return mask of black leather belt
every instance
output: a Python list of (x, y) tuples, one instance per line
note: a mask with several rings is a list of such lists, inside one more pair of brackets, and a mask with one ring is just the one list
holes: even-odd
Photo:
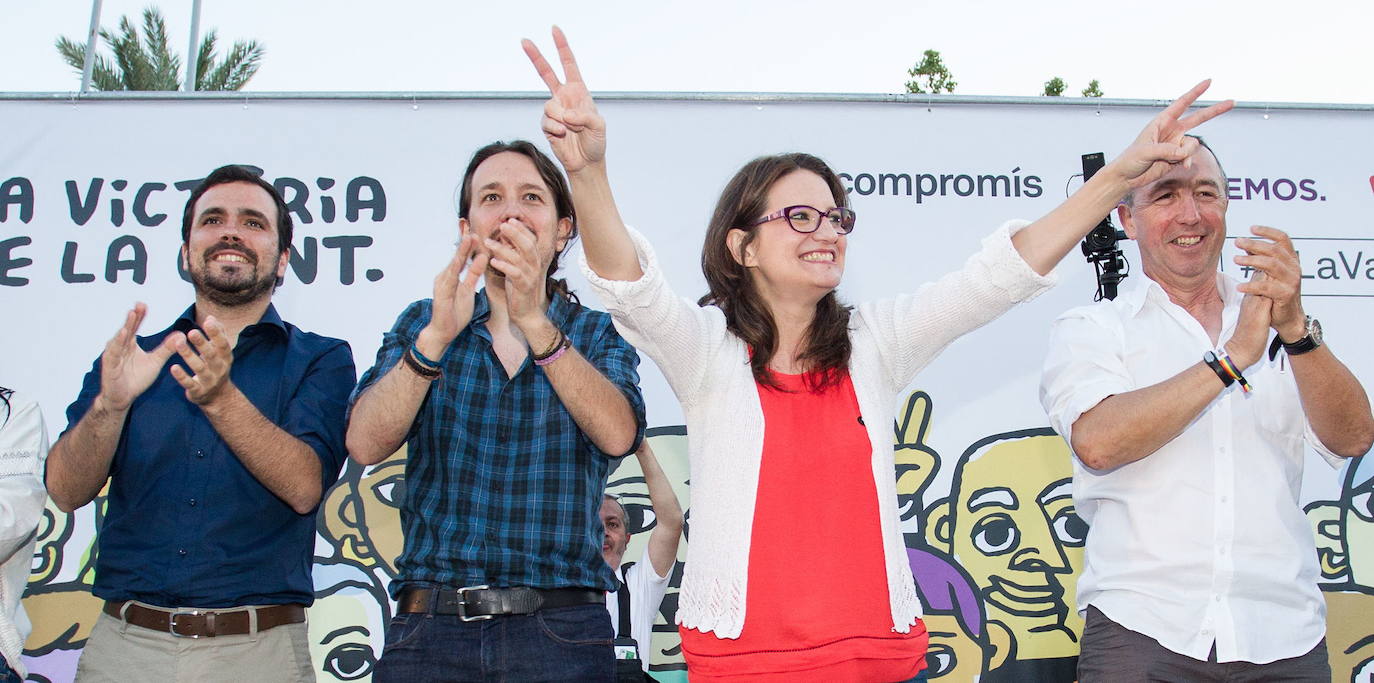
[(419, 586), (408, 586), (401, 591), (397, 605), (398, 613), (415, 613), (458, 616), (464, 621), (486, 620), (501, 615), (530, 614), (542, 609), (605, 603), (605, 591), (578, 588), (540, 589), (527, 587), (497, 588), (474, 586), (459, 588), (439, 588)]

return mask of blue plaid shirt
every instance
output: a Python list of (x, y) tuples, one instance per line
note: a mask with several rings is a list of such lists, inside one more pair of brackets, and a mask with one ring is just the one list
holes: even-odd
[[(542, 370), (528, 358), (510, 379), (494, 350), (486, 324), (491, 312), (485, 290), (476, 295), (472, 320), (439, 358), (443, 371), (421, 406), (407, 438), (406, 491), (400, 512), (405, 540), (392, 593), (409, 581), (454, 586), (482, 585), (614, 589), (617, 581), (602, 557), (603, 528), (598, 513), (611, 459), (625, 454), (603, 454), (578, 427)], [(638, 386), (638, 354), (615, 330), (609, 316), (555, 296), (547, 313), (580, 353), (624, 394), (637, 418), (639, 442), (645, 426), (644, 406)], [(363, 375), (353, 400), (396, 365), (430, 319), (433, 301), (428, 299), (410, 304), (384, 338), (374, 366)]]

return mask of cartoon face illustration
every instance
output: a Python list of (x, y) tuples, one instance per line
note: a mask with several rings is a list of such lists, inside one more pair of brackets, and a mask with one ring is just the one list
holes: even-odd
[(1344, 511), (1343, 518), (1343, 529), (1351, 583), (1374, 594), (1374, 459), (1365, 454), (1358, 462), (1351, 462), (1347, 483), (1342, 498)]
[(350, 563), (316, 564), (314, 571), (316, 586), (316, 600), (308, 610), (311, 661), (320, 680), (366, 681), (370, 679), (384, 642), (384, 631), (387, 618), (383, 607), (389, 605), (385, 594), (364, 568)]
[(403, 548), (404, 536), (400, 526), (400, 508), (405, 492), (405, 466), (407, 448), (403, 445), (397, 452), (382, 462), (370, 467), (363, 467), (349, 460), (336, 485), (326, 495), (319, 518), (318, 530), (337, 550), (337, 558), (356, 563), (364, 567), (381, 567), (389, 577), (396, 578), (396, 561)]
[(1374, 683), (1374, 626), (1368, 616), (1374, 611), (1374, 595), (1356, 592), (1324, 592), (1327, 609), (1327, 625), (1326, 643), (1334, 680), (1349, 681), (1353, 683)]
[[(686, 557), (690, 526), (689, 467), (685, 426), (677, 426), (649, 428), (646, 435), (658, 461), (672, 485), (684, 513), (683, 537), (679, 543), (677, 558), (668, 589), (653, 627), (652, 643), (649, 648), (643, 648), (642, 656), (648, 657), (654, 674), (685, 670), (675, 618), (679, 586)], [(621, 562), (638, 562), (641, 558), (655, 521), (638, 459), (634, 456), (622, 458), (608, 478), (607, 493), (617, 496), (626, 511), (626, 526), (632, 535)]]
[(989, 621), (1002, 624), (1013, 634), (1018, 659), (1033, 659), (1076, 656), (1083, 622), (1074, 608), (1076, 578), (1082, 567), (1082, 548), (1088, 528), (1077, 515), (1072, 501), (1070, 453), (1064, 441), (1047, 428), (994, 435), (975, 443), (959, 458), (950, 497), (931, 506), (924, 528), (933, 547), (948, 551), (975, 581), (984, 600)]
[(927, 676), (930, 680), (971, 681), (983, 673), (992, 648), (988, 642), (981, 602), (973, 581), (946, 557), (928, 549), (908, 548), (907, 553), (924, 613), (922, 618), (929, 637), (927, 653)]
[(1374, 460), (1367, 455), (1349, 463), (1340, 499), (1336, 501), (1314, 501), (1304, 508), (1313, 529), (1321, 574), (1328, 590), (1351, 590), (1374, 594)]
[(30, 586), (34, 587), (48, 583), (54, 580), (62, 568), (64, 546), (72, 535), (74, 513), (64, 513), (49, 499), (46, 503), (43, 513), (36, 530), (36, 538), (29, 582)]

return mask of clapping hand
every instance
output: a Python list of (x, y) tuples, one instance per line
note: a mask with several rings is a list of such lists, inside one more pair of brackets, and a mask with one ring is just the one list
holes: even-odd
[(1252, 226), (1251, 233), (1262, 239), (1244, 238), (1237, 239), (1235, 245), (1246, 253), (1234, 258), (1237, 264), (1255, 269), (1256, 277), (1239, 286), (1239, 290), (1249, 295), (1258, 295), (1272, 301), (1272, 318), (1270, 325), (1286, 341), (1294, 341), (1306, 335), (1306, 318), (1301, 301), (1301, 265), (1292, 241), (1285, 232), (1267, 226)]
[(233, 359), (233, 351), (226, 329), (214, 316), (208, 316), (202, 324), (203, 331), (195, 330), (175, 340), (174, 347), (186, 365), (186, 369), (176, 364), (171, 367), (171, 374), (185, 390), (186, 399), (195, 404), (203, 406), (218, 398), (229, 384), (229, 375)]
[(151, 351), (144, 351), (137, 343), (136, 334), (147, 312), (146, 305), (140, 301), (127, 315), (123, 326), (107, 344), (101, 358), (101, 386), (100, 397), (112, 409), (119, 411), (127, 410), (131, 403), (151, 385), (178, 343), (184, 342), (184, 336), (179, 332), (173, 332), (156, 348)]
[(545, 287), (548, 263), (540, 258), (536, 234), (529, 226), (516, 218), (510, 218), (499, 224), (495, 235), (486, 239), (486, 248), (491, 254), (490, 263), (493, 270), (501, 273), (505, 280), (505, 292), (511, 320), (528, 335), (538, 323), (545, 319), (548, 304)]
[(478, 237), (469, 231), (461, 237), (452, 259), (434, 280), (432, 315), (430, 321), (420, 334), (417, 343), (428, 357), (438, 358), (446, 347), (470, 322), (473, 310), (477, 282), (487, 268), (489, 256), (477, 247)]

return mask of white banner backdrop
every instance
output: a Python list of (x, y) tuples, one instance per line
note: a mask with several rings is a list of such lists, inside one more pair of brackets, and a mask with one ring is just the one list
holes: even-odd
[[(493, 139), (528, 138), (546, 148), (538, 127), (541, 99), (257, 99), (97, 100), (7, 100), (0, 110), (0, 302), (5, 332), (0, 338), (0, 383), (38, 395), (55, 438), (86, 371), (136, 300), (150, 306), (142, 333), (160, 331), (192, 301), (192, 291), (176, 269), (181, 213), (192, 182), (225, 162), (257, 165), (282, 189), (297, 219), (292, 265), (275, 301), (284, 318), (305, 329), (349, 340), (361, 372), (371, 365), (382, 335), (408, 301), (430, 296), (433, 277), (450, 256), (456, 235), (455, 186), (472, 151)], [(705, 290), (698, 261), (706, 223), (720, 189), (736, 168), (757, 155), (797, 149), (819, 155), (845, 176), (859, 219), (851, 239), (842, 299), (855, 302), (909, 290), (957, 267), (1002, 220), (1038, 218), (1079, 185), (1079, 154), (1104, 150), (1110, 158), (1134, 137), (1156, 108), (1110, 101), (1099, 107), (1042, 102), (826, 100), (608, 98), (599, 104), (609, 124), (611, 174), (622, 215), (654, 242), (677, 293), (695, 298)], [(1366, 384), (1374, 377), (1374, 356), (1362, 342), (1374, 329), (1369, 312), (1374, 290), (1374, 140), (1370, 110), (1241, 108), (1201, 127), (1229, 176), (1229, 235), (1241, 236), (1256, 222), (1287, 230), (1301, 250), (1307, 310), (1322, 321), (1329, 344)], [(1092, 268), (1075, 252), (1060, 267), (1058, 288), (954, 343), (912, 385), (931, 396), (931, 419), (924, 443), (946, 461), (924, 494), (926, 504), (948, 494), (956, 456), (985, 436), (1047, 426), (1036, 392), (1048, 325), (1059, 312), (1093, 299)], [(651, 427), (681, 425), (681, 410), (658, 372), (646, 358), (641, 368)], [(1311, 459), (1303, 501), (1340, 499), (1340, 478)], [(587, 292), (572, 257), (563, 266), (576, 292)], [(1133, 269), (1139, 266), (1131, 244), (1124, 245)]]

